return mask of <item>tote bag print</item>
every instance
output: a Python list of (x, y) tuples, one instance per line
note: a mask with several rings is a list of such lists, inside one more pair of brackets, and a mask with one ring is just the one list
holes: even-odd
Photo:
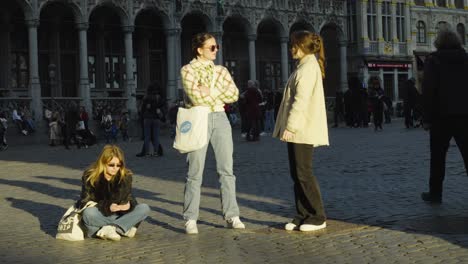
[(207, 133), (208, 127), (208, 120), (209, 108), (204, 106), (196, 106), (189, 109), (184, 108), (180, 107), (178, 111), (177, 118), (176, 135), (173, 147), (181, 153), (185, 153), (197, 150), (205, 146), (208, 142), (208, 137)]
[(76, 206), (71, 206), (66, 212), (61, 219), (58, 224), (57, 230), (56, 239), (59, 239), (71, 241), (77, 241), (84, 240), (84, 234), (82, 225), (81, 220), (82, 216), (81, 214), (83, 210), (89, 207), (96, 205), (96, 202), (88, 202), (84, 208), (80, 209), (75, 207)]

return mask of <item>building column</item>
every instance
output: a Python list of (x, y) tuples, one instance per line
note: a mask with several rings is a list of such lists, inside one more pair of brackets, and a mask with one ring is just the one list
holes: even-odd
[(405, 35), (406, 41), (406, 48), (407, 46), (406, 54), (412, 56), (412, 51), (414, 50), (412, 46), (413, 42), (412, 40), (411, 27), (411, 16), (410, 7), (415, 4), (413, 0), (411, 0), (407, 3), (405, 3), (404, 8), (405, 8), (404, 13), (405, 11), (405, 29), (406, 37)]
[(378, 50), (378, 54), (383, 54), (385, 41), (383, 37), (383, 33), (382, 16), (382, 0), (377, 0), (376, 8), (377, 8), (376, 20), (377, 32)]
[(38, 124), (43, 122), (39, 122), (42, 118), (41, 88), (38, 69), (38, 50), (37, 29), (39, 24), (39, 20), (27, 20), (26, 23), (28, 28), (29, 46), (29, 84), (30, 88), (29, 91), (29, 95), (32, 99), (31, 106), (31, 111), (35, 120)]
[(131, 118), (137, 118), (136, 92), (135, 87), (135, 82), (133, 74), (132, 64), (134, 63), (133, 54), (133, 36), (134, 26), (126, 26), (123, 27), (125, 43), (125, 58), (126, 86), (127, 108), (130, 112)]
[(342, 41), (339, 43), (340, 47), (340, 65), (341, 63), (340, 72), (341, 77), (340, 80), (340, 90), (344, 93), (348, 88), (347, 68), (347, 43), (346, 41)]
[(80, 72), (79, 91), (78, 96), (81, 97), (82, 103), (85, 108), (88, 112), (92, 112), (92, 105), (90, 95), (89, 77), (88, 64), (87, 38), (87, 31), (89, 27), (88, 23), (80, 23), (76, 25), (79, 32), (79, 48)]
[(393, 86), (394, 92), (394, 96), (393, 101), (392, 99), (394, 105), (398, 102), (399, 98), (398, 80), (398, 68), (394, 68), (394, 88)]
[(464, 10), (468, 10), (468, 0), (464, 0)]
[(250, 34), (249, 36), (248, 34), (249, 48), (249, 79), (252, 80), (257, 80), (256, 71), (256, 54), (255, 43), (257, 36), (256, 34)]
[(180, 69), (182, 68), (181, 49), (181, 28), (176, 28), (174, 32), (174, 36), (175, 46), (174, 44), (175, 50), (175, 55), (174, 59), (175, 59), (176, 79), (177, 94), (178, 98), (182, 98), (183, 94), (183, 87), (181, 78)]
[(12, 26), (10, 22), (9, 14), (6, 12), (0, 14), (0, 43), (2, 43), (0, 46), (0, 59), (3, 63), (0, 64), (0, 88), (10, 88), (10, 80), (11, 62), (10, 57), (11, 51), (10, 31), (12, 30)]
[(367, 9), (368, 1), (366, 0), (361, 0), (361, 11), (360, 9), (361, 15), (361, 26), (362, 36), (361, 36), (363, 44), (362, 42), (363, 55), (364, 54), (368, 54), (369, 50), (369, 43), (368, 30), (367, 13)]
[(448, 6), (448, 8), (456, 9), (454, 8), (456, 8), (455, 4), (455, 0), (448, 0), (448, 4), (447, 2)]
[(281, 87), (285, 87), (286, 83), (288, 79), (288, 73), (289, 75), (288, 68), (288, 44), (289, 38), (287, 37), (282, 37), (280, 38), (281, 50)]
[(391, 24), (392, 28), (391, 30), (392, 34), (393, 50), (393, 54), (395, 55), (399, 53), (399, 45), (398, 45), (400, 40), (398, 40), (397, 30), (396, 15), (397, 4), (396, 0), (392, 0), (391, 3)]
[(217, 44), (218, 44), (220, 48), (219, 49), (217, 54), (216, 59), (215, 61), (217, 65), (223, 65), (223, 44), (222, 40), (223, 34), (222, 32), (216, 32), (212, 34), (215, 36)]
[(176, 74), (177, 76), (176, 61), (176, 45), (175, 41), (177, 33), (177, 29), (167, 29), (165, 32), (166, 36), (167, 54), (167, 83), (166, 92), (168, 101), (171, 102), (177, 99), (178, 94), (177, 93), (177, 79)]
[(433, 0), (424, 0), (425, 6), (428, 7), (434, 7), (434, 5)]

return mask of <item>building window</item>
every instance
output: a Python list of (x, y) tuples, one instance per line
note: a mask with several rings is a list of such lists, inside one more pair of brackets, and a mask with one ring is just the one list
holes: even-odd
[(385, 41), (391, 41), (392, 37), (392, 33), (391, 22), (392, 18), (391, 13), (391, 3), (386, 1), (384, 2), (382, 2), (382, 31), (383, 37)]
[(461, 39), (463, 45), (465, 45), (466, 44), (465, 39), (465, 29), (464, 25), (460, 23), (460, 24), (457, 25), (457, 32), (459, 35)]
[(417, 43), (426, 43), (426, 27), (424, 22), (422, 21), (418, 21), (417, 26)]
[(348, 18), (348, 31), (349, 41), (351, 42), (355, 42), (357, 39), (357, 25), (356, 6), (356, 1), (347, 1), (348, 6), (347, 9), (349, 13)]
[(369, 0), (367, 8), (368, 36), (369, 40), (375, 41), (376, 39), (377, 34), (375, 33), (377, 32), (376, 21), (377, 17), (376, 10), (377, 5), (376, 4), (376, 0)]
[(446, 0), (437, 0), (437, 6), (440, 7), (447, 7), (447, 5)]
[(425, 6), (425, 1), (423, 0), (415, 0), (415, 5), (420, 6)]
[(10, 82), (11, 88), (16, 89), (24, 89), (28, 87), (29, 81), (29, 75), (28, 58), (27, 54), (23, 53), (12, 53), (11, 60), (11, 71)]
[(435, 27), (437, 33), (441, 30), (448, 28), (450, 26), (447, 22), (443, 21), (439, 21), (436, 27), (436, 29)]
[(90, 89), (92, 89), (96, 88), (96, 65), (95, 56), (88, 56), (88, 69), (89, 83)]
[(397, 3), (396, 8), (396, 19), (397, 33), (397, 37), (399, 40), (399, 42), (406, 42), (405, 20), (404, 13), (405, 12), (404, 7), (404, 3)]
[(455, 0), (455, 7), (458, 9), (464, 9), (464, 0)]

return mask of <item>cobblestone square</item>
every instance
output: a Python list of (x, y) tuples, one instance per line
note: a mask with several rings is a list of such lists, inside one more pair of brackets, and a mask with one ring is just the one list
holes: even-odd
[(81, 173), (97, 156), (103, 144), (85, 149), (72, 148), (69, 152), (62, 147), (53, 148), (40, 144), (11, 146), (8, 150), (0, 153), (0, 209), (2, 213), (0, 220), (0, 263), (468, 263), (468, 212), (466, 187), (468, 182), (462, 160), (455, 144), (449, 148), (443, 205), (431, 206), (422, 202), (418, 195), (427, 189), (429, 166), (428, 133), (420, 129), (406, 130), (400, 120), (395, 120), (393, 124), (385, 126), (382, 132), (375, 133), (372, 128), (364, 129), (338, 128), (330, 130), (330, 147), (320, 148), (315, 152), (314, 169), (319, 180), (328, 218), (327, 230), (308, 234), (283, 231), (283, 225), (294, 213), (292, 182), (290, 178), (285, 144), (268, 136), (262, 137), (260, 142), (250, 143), (241, 138), (239, 130), (234, 130), (235, 151), (234, 155), (238, 200), (246, 230), (238, 231), (227, 229), (221, 215), (218, 183), (213, 155), (208, 155), (203, 184), (199, 226), (200, 235), (189, 236), (184, 233), (182, 214), (183, 191), (186, 169), (185, 157), (174, 150), (167, 131), (163, 131), (162, 143), (165, 149), (165, 156), (157, 158), (135, 158), (141, 146), (141, 141), (118, 143), (126, 152), (128, 167), (134, 171), (134, 192), (140, 202), (148, 203), (152, 210), (148, 219), (140, 228), (135, 238), (114, 242), (91, 239), (79, 242), (58, 241), (54, 238), (58, 220), (65, 211), (79, 196)]

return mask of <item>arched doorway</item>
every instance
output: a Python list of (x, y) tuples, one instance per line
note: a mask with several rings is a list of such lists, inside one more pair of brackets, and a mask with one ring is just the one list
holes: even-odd
[(20, 5), (15, 1), (7, 1), (0, 12), (0, 61), (2, 62), (0, 65), (0, 97), (8, 97), (18, 95), (25, 95), (28, 93), (29, 79), (29, 58), (28, 35), (27, 28), (25, 24), (25, 18), (24, 13)]
[(125, 77), (125, 54), (124, 39), (121, 18), (117, 12), (112, 8), (108, 6), (100, 6), (92, 11), (89, 21), (88, 40), (88, 66), (91, 94), (100, 97), (123, 97), (125, 93), (124, 81)]
[(41, 9), (38, 33), (39, 74), (41, 85), (41, 95), (44, 97), (78, 97), (79, 73), (78, 46), (78, 35), (75, 24), (75, 19), (72, 8), (63, 3), (59, 2), (51, 2)]
[(238, 88), (245, 87), (249, 77), (249, 52), (247, 33), (246, 25), (242, 18), (238, 17), (228, 17), (223, 24), (223, 56), (224, 64), (229, 70)]
[(209, 21), (207, 17), (201, 13), (195, 12), (186, 15), (182, 20), (181, 24), (182, 28), (181, 39), (181, 55), (182, 65), (187, 64), (193, 57), (191, 51), (191, 44), (192, 38), (195, 34), (208, 31), (209, 25)]
[(323, 81), (324, 85), (325, 97), (333, 97), (340, 88), (341, 75), (340, 68), (340, 57), (339, 34), (339, 30), (336, 26), (332, 24), (328, 24), (323, 27), (320, 33), (323, 39), (324, 43), (326, 63), (325, 66), (326, 77)]
[(146, 89), (150, 83), (155, 82), (160, 83), (161, 87), (166, 87), (167, 77), (166, 57), (167, 57), (166, 39), (165, 35), (163, 22), (155, 10), (147, 9), (138, 14), (135, 21), (135, 32), (133, 36), (134, 42), (134, 55), (136, 59), (138, 76), (135, 76), (137, 81), (137, 94), (141, 96), (145, 93)]
[(257, 71), (260, 83), (260, 88), (272, 90), (282, 89), (281, 84), (281, 55), (280, 32), (278, 22), (272, 19), (267, 19), (260, 23), (257, 30), (256, 52), (257, 60)]

